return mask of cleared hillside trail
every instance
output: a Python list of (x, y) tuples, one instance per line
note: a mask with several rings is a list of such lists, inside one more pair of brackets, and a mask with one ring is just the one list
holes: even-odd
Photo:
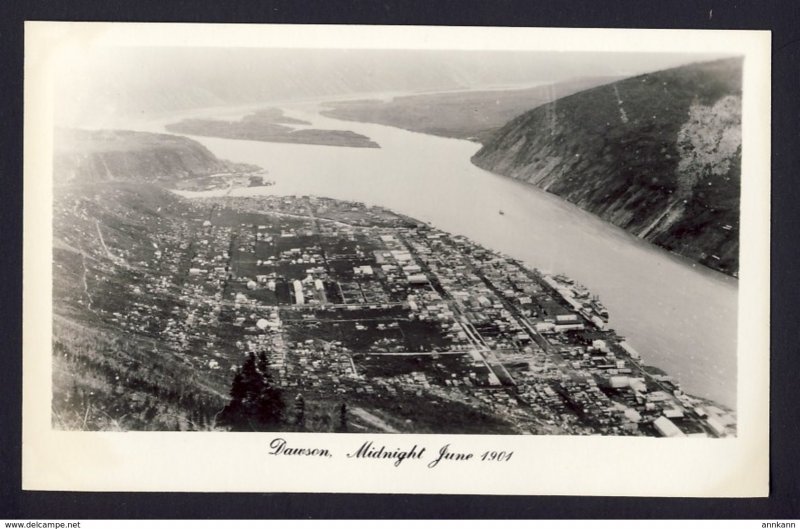
[(349, 410), (350, 413), (358, 417), (364, 421), (386, 433), (401, 433), (380, 418), (369, 412), (361, 408), (354, 407)]

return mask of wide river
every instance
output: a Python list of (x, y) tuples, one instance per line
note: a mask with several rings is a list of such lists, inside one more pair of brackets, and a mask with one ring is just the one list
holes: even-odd
[[(308, 194), (380, 205), (426, 222), (451, 233), (464, 235), (483, 245), (523, 261), (530, 266), (555, 273), (564, 273), (597, 294), (610, 311), (610, 324), (640, 352), (647, 363), (662, 368), (679, 381), (687, 392), (736, 408), (737, 280), (680, 259), (554, 196), (529, 185), (482, 170), (469, 161), (480, 145), (468, 141), (443, 138), (380, 125), (348, 122), (322, 117), (313, 103), (282, 105), (288, 115), (312, 122), (314, 127), (357, 131), (380, 144), (380, 149), (336, 147), (221, 139), (192, 136), (222, 159), (256, 164), (266, 169), (275, 186), (234, 189), (233, 195), (272, 194)], [(146, 128), (163, 131), (163, 120)], [(216, 116), (232, 117), (233, 113), (218, 111)]]

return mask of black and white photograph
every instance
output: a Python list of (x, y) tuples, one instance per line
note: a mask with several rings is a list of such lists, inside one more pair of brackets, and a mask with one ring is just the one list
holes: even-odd
[[(106, 39), (89, 31), (58, 46), (45, 96), (50, 127), (35, 131), (50, 147), (33, 153), (53, 200), (38, 221), (50, 230), (47, 284), (50, 307), (34, 313), (50, 327), (47, 384), (36, 387), (53, 432), (213, 435), (217, 444), (236, 434), (261, 434), (264, 456), (332, 456), (311, 434), (351, 434), (346, 456), (402, 463), (419, 455), (420, 445), (382, 434), (521, 437), (647, 438), (651, 460), (676, 438), (706, 439), (712, 453), (759, 425), (739, 418), (760, 371), (742, 367), (742, 324), (765, 325), (759, 302), (742, 297), (740, 283), (765, 281), (757, 267), (743, 268), (743, 186), (769, 186), (747, 142), (745, 73), (756, 61), (735, 47), (628, 46), (627, 50), (604, 45), (548, 49), (543, 37), (528, 49), (469, 46), (358, 46), (318, 44), (311, 30), (307, 41), (186, 45), (162, 40)], [(443, 441), (418, 457), (430, 467), (469, 457), (512, 467), (521, 457), (500, 445), (468, 454)], [(769, 350), (750, 347), (747, 361), (768, 369)], [(625, 466), (625, 452), (596, 452)]]

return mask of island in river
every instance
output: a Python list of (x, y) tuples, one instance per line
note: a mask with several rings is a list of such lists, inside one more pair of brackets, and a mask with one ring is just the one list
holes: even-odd
[(169, 132), (201, 136), (269, 142), (290, 143), (370, 148), (380, 148), (378, 144), (366, 136), (347, 130), (304, 128), (309, 122), (285, 116), (281, 109), (271, 108), (251, 113), (236, 121), (216, 119), (192, 118), (169, 124), (165, 128)]

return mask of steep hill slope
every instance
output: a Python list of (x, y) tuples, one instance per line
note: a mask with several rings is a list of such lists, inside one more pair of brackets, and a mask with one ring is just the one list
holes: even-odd
[(635, 77), (585, 91), (542, 105), (508, 122), (472, 159), (481, 168), (528, 182), (557, 195), (653, 243), (731, 275), (738, 274), (738, 248), (741, 140), (741, 88), (742, 60), (737, 58), (689, 65)]
[(121, 130), (97, 130), (59, 129), (56, 134), (54, 161), (54, 174), (56, 183), (93, 182), (111, 180), (132, 180), (143, 182), (197, 177), (220, 173), (256, 170), (254, 166), (231, 163), (217, 158), (201, 144), (188, 138), (173, 135)]
[[(168, 254), (181, 240), (186, 222), (198, 213), (188, 202), (152, 184), (129, 182), (103, 182), (56, 187), (53, 215), (53, 426), (62, 429), (108, 430), (159, 430), (204, 429), (213, 425), (213, 418), (227, 399), (228, 374), (206, 369), (207, 361), (188, 348), (179, 348), (164, 339), (163, 324), (175, 308), (184, 306), (180, 290), (171, 286), (147, 281), (159, 270), (182, 265)], [(136, 326), (128, 324), (122, 318), (140, 314), (144, 316)]]

